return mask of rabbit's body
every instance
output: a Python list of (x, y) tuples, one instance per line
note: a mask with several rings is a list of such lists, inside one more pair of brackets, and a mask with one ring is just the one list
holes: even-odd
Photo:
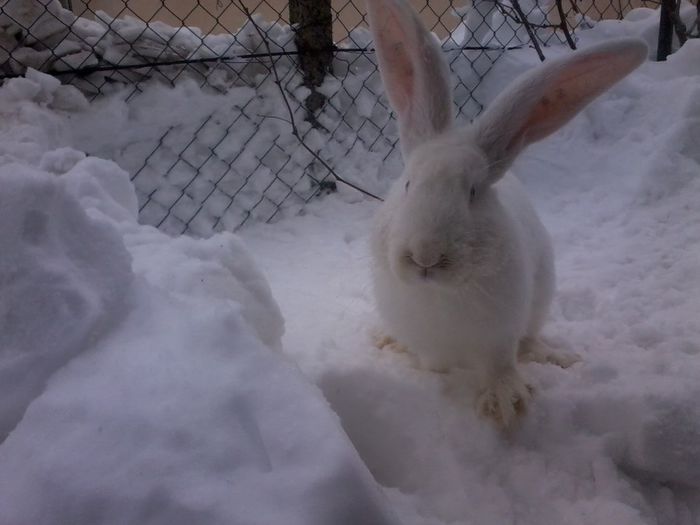
[(519, 182), (506, 171), (525, 146), (549, 135), (576, 115), (585, 105), (640, 64), (648, 55), (645, 43), (629, 38), (584, 50), (526, 73), (499, 95), (475, 122), (465, 127), (454, 126), (449, 71), (439, 46), (406, 0), (369, 0), (367, 6), (381, 73), (392, 106), (397, 113), (405, 170), (379, 211), (371, 240), (374, 263), (374, 286), (378, 310), (392, 336), (419, 357), (423, 366), (443, 370), (455, 366), (476, 368), (478, 375), (477, 411), (507, 427), (525, 407), (532, 393), (517, 369), (518, 348), (535, 360), (567, 361), (550, 354), (537, 338), (548, 312), (554, 288), (554, 265), (550, 239)]
[[(492, 187), (493, 210), (497, 210), (493, 217), (484, 217), (484, 225), (463, 224), (464, 231), (477, 228), (489, 236), (488, 242), (496, 241), (500, 246), (486, 245), (485, 250), (494, 249), (482, 259), (484, 266), (473, 266), (473, 259), (456, 262), (461, 268), (457, 279), (446, 282), (436, 282), (429, 278), (419, 282), (407, 282), (396, 275), (387, 256), (394, 208), (404, 196), (401, 181), (396, 184), (376, 218), (371, 244), (375, 263), (373, 268), (374, 288), (377, 306), (390, 333), (415, 354), (426, 368), (444, 370), (454, 366), (477, 368), (491, 362), (512, 363), (521, 340), (528, 338), (535, 339), (547, 315), (554, 288), (554, 265), (550, 239), (518, 180), (513, 175), (507, 175)], [(497, 239), (491, 238), (491, 232), (497, 232)]]

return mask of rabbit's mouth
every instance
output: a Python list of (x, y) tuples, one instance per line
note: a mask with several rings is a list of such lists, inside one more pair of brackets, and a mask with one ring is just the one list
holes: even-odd
[(442, 284), (451, 282), (453, 278), (454, 263), (449, 256), (442, 254), (429, 260), (422, 259), (410, 253), (406, 253), (401, 258), (399, 264), (398, 273), (399, 277), (410, 283)]

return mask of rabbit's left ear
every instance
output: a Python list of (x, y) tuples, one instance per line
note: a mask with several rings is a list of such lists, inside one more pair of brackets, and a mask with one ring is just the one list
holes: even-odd
[(530, 144), (546, 137), (568, 122), (589, 103), (636, 68), (647, 58), (648, 49), (645, 43), (638, 39), (627, 38), (608, 42), (574, 53), (566, 58), (547, 63), (520, 77), (503, 92), (475, 122), (476, 141), (485, 153), (492, 168), (489, 183), (494, 182), (503, 174), (520, 151)]
[(415, 146), (451, 127), (453, 120), (452, 97), (449, 68), (442, 54), (439, 44), (423, 25), (414, 9), (404, 0), (367, 0), (369, 23), (374, 40), (380, 71), (391, 105), (398, 115), (401, 148), (405, 159)]

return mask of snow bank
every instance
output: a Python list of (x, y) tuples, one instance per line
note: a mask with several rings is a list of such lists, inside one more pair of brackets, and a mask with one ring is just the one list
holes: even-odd
[[(644, 39), (649, 44), (650, 52), (650, 57), (655, 58), (658, 44), (659, 24), (659, 10), (646, 7), (639, 7), (626, 14), (624, 20), (619, 21), (607, 20), (602, 20), (596, 23), (596, 32), (607, 37), (620, 36), (634, 36)], [(692, 27), (698, 16), (696, 6), (690, 2), (683, 0), (679, 10), (679, 18), (688, 28)], [(675, 52), (681, 47), (675, 31), (673, 35), (672, 47)]]
[[(13, 80), (0, 90), (0, 176), (2, 183), (0, 194), (0, 244), (3, 254), (0, 263), (0, 395), (0, 442), (4, 439), (19, 421), (29, 403), (41, 393), (48, 378), (69, 360), (87, 349), (125, 314), (124, 298), (132, 279), (131, 258), (114, 226), (102, 219), (87, 213), (76, 197), (76, 185), (107, 167), (110, 176), (101, 176), (111, 186), (127, 184), (126, 195), (134, 197), (126, 175), (112, 162), (85, 158), (83, 153), (67, 148), (53, 150), (61, 141), (64, 128), (58, 108), (73, 110), (88, 107), (85, 99), (73, 87), (62, 87), (56, 79), (31, 71), (24, 78)], [(135, 220), (134, 202), (126, 211), (123, 195), (119, 202), (111, 202), (113, 208)], [(50, 174), (69, 172), (71, 176), (62, 179)], [(100, 198), (106, 207), (109, 199)]]
[(0, 386), (0, 437), (4, 438), (21, 417), (26, 405), (39, 394), (46, 380), (55, 370), (80, 352), (103, 331), (124, 313), (123, 299), (132, 277), (129, 255), (114, 228), (89, 217), (60, 181), (36, 170), (17, 164), (8, 164), (0, 168), (2, 187), (0, 194), (0, 242), (4, 254), (0, 261)]
[(267, 283), (239, 239), (230, 233), (223, 233), (209, 239), (198, 240), (187, 237), (172, 238), (152, 228), (139, 228), (126, 234), (125, 240), (135, 258), (134, 265), (135, 270), (146, 277), (150, 283), (179, 297), (197, 297), (208, 304), (215, 300), (240, 310), (241, 316), (262, 342), (271, 348), (280, 349), (284, 322)]
[[(75, 112), (64, 124), (64, 144), (93, 155), (114, 160), (132, 175), (138, 196), (141, 221), (176, 235), (185, 232), (199, 236), (209, 236), (218, 231), (236, 229), (248, 221), (265, 221), (296, 214), (319, 193), (319, 181), (330, 176), (291, 133), (288, 113), (276, 85), (270, 78), (256, 88), (234, 87), (224, 94), (205, 92), (193, 80), (183, 80), (174, 88), (156, 84), (129, 99), (124, 91), (93, 103), (89, 111)], [(357, 75), (342, 83), (331, 78), (323, 88), (334, 93), (331, 110), (320, 118), (322, 124), (335, 131), (331, 139), (316, 131), (304, 119), (304, 109), (296, 100), (303, 100), (305, 87), (294, 88), (302, 79), (294, 77), (289, 88), (297, 94), (289, 99), (294, 103), (296, 123), (306, 142), (350, 181), (360, 179), (369, 190), (383, 188), (378, 168), (388, 151), (389, 143), (375, 126), (366, 126), (368, 116), (377, 121), (389, 120), (389, 113), (378, 104), (375, 96), (364, 92), (361, 98), (367, 112), (363, 118), (353, 112), (343, 113), (355, 103), (345, 89), (363, 90), (365, 75)], [(360, 194), (344, 187), (342, 194), (357, 201)], [(359, 140), (355, 128), (364, 128)]]
[(377, 524), (396, 523), (379, 491), (322, 396), (279, 352), (284, 322), (265, 278), (238, 238), (227, 232), (204, 240), (174, 238), (136, 222), (136, 197), (127, 173), (111, 161), (94, 158), (63, 145), (62, 120), (69, 115), (50, 106), (67, 89), (38, 73), (0, 87), (3, 141), (0, 174), (0, 422), (0, 525), (152, 523), (156, 524)]
[(22, 422), (0, 448), (0, 521), (13, 525), (123, 523), (201, 524), (228, 523), (272, 524), (391, 523), (373, 484), (316, 389), (306, 383), (278, 356), (262, 346), (235, 308), (223, 308), (220, 302), (178, 300), (140, 278), (130, 294), (129, 314), (122, 324), (83, 358), (73, 361), (55, 374), (47, 391), (33, 402)]
[[(94, 19), (76, 16), (71, 10), (63, 8), (58, 0), (4, 0), (0, 14), (0, 66), (6, 74), (23, 74), (29, 68), (59, 74), (79, 69), (85, 72), (78, 76), (68, 75), (64, 77), (88, 93), (95, 94), (114, 90), (109, 84), (128, 85), (152, 78), (170, 83), (181, 77), (195, 78), (199, 82), (224, 91), (232, 85), (255, 84), (255, 77), (265, 70), (263, 66), (244, 59), (230, 60), (241, 55), (267, 51), (253, 23), (248, 22), (242, 28), (229, 28), (233, 34), (205, 35), (200, 29), (186, 26), (172, 27), (158, 21), (146, 22), (128, 15), (123, 18), (113, 18), (101, 10), (94, 11)], [(254, 20), (264, 33), (272, 51), (294, 50), (293, 34), (289, 26), (265, 22), (257, 15)], [(200, 59), (198, 64), (150, 67), (147, 63)], [(114, 71), (86, 71), (92, 68), (107, 68), (115, 65), (136, 67)], [(289, 67), (290, 60), (277, 60), (280, 67)], [(222, 62), (217, 58), (229, 58)]]

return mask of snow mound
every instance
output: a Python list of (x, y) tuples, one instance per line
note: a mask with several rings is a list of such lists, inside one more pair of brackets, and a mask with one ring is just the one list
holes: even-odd
[(226, 308), (220, 303), (179, 299), (139, 278), (129, 297), (129, 317), (89, 354), (69, 364), (53, 377), (49, 388), (30, 408), (23, 421), (0, 448), (0, 507), (4, 522), (19, 525), (70, 523), (77, 525), (140, 523), (176, 525), (230, 523), (304, 525), (335, 523), (378, 525), (393, 523), (371, 480), (318, 391), (299, 377), (279, 356), (262, 346), (235, 307)]
[[(134, 85), (149, 77), (158, 80), (174, 81), (183, 76), (193, 77), (223, 91), (233, 84), (243, 85), (253, 82), (256, 76), (264, 70), (264, 65), (243, 59), (221, 62), (213, 60), (191, 65), (150, 67), (151, 62), (161, 62), (235, 57), (265, 50), (255, 25), (263, 31), (273, 52), (294, 50), (294, 34), (288, 25), (267, 22), (255, 14), (255, 24), (249, 22), (232, 34), (204, 34), (199, 28), (183, 26), (173, 27), (159, 21), (145, 21), (121, 12), (122, 18), (113, 18), (103, 11), (97, 10), (89, 17), (80, 17), (62, 6), (59, 0), (3, 0), (0, 16), (0, 66), (6, 73), (23, 74), (30, 68), (53, 73), (83, 70), (70, 81), (93, 95), (109, 91), (114, 83)], [(145, 65), (142, 69), (109, 71), (109, 65)], [(97, 71), (92, 70), (96, 65), (107, 69)]]
[(92, 157), (85, 158), (83, 153), (68, 148), (63, 148), (46, 153), (42, 158), (41, 166), (57, 174), (65, 174), (64, 181), (69, 190), (90, 213), (98, 213), (108, 219), (118, 222), (137, 223), (137, 202), (133, 187), (126, 172), (114, 162)]
[(396, 522), (383, 497), (317, 387), (311, 385), (279, 351), (285, 323), (264, 276), (237, 236), (225, 232), (204, 240), (170, 237), (154, 228), (137, 224), (137, 196), (126, 172), (113, 162), (85, 155), (62, 142), (71, 113), (51, 106), (61, 88), (39, 73), (35, 78), (13, 80), (0, 89), (0, 112), (7, 117), (2, 121), (0, 176), (0, 426), (0, 525), (21, 525), (149, 523), (166, 525), (235, 523), (301, 525), (349, 524), (392, 525)]
[(204, 302), (219, 301), (225, 305), (239, 307), (241, 315), (262, 342), (272, 348), (281, 349), (281, 340), (284, 330), (284, 321), (267, 282), (238, 238), (234, 235), (224, 232), (207, 239), (194, 239), (187, 237), (172, 238), (153, 228), (142, 227), (126, 235), (126, 242), (135, 259), (134, 266), (135, 270), (146, 277), (152, 284), (181, 297), (199, 297)]
[(25, 77), (7, 80), (0, 91), (0, 158), (3, 164), (15, 160), (28, 164), (35, 165), (44, 153), (59, 147), (69, 145), (65, 141), (67, 126), (58, 110), (74, 111), (87, 108), (87, 100), (73, 86), (62, 86), (57, 79), (30, 69)]
[[(622, 20), (601, 20), (596, 22), (594, 31), (609, 38), (623, 36), (635, 36), (644, 39), (648, 44), (650, 58), (655, 59), (658, 44), (659, 24), (659, 10), (646, 7), (638, 7), (628, 12)], [(697, 17), (696, 6), (690, 2), (682, 0), (679, 10), (679, 19), (688, 27), (692, 27)], [(682, 48), (674, 31), (673, 40), (673, 50), (683, 49)]]
[(0, 167), (0, 245), (3, 249), (3, 256), (0, 260), (0, 394), (4, 402), (0, 405), (0, 435), (3, 439), (20, 418), (26, 406), (38, 393), (51, 373), (75, 356), (124, 312), (123, 299), (132, 277), (130, 258), (119, 235), (113, 227), (88, 216), (79, 203), (56, 177), (16, 164)]

